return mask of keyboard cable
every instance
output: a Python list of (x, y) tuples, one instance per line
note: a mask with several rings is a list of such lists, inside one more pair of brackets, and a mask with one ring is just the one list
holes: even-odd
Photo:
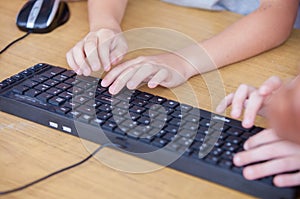
[(28, 188), (51, 177), (58, 174), (71, 169), (80, 165), (84, 163), (90, 159), (96, 154), (104, 148), (109, 146), (120, 147), (119, 145), (111, 143), (107, 143), (100, 146), (92, 153), (88, 156), (82, 160), (76, 163), (66, 167), (58, 170), (47, 175), (31, 182), (22, 186), (9, 190), (4, 191), (0, 191), (0, 195), (5, 195), (23, 190)]
[(16, 39), (10, 43), (4, 48), (0, 51), (0, 55), (1, 54), (14, 44), (21, 40), (25, 38), (30, 34), (31, 34), (31, 32), (27, 32), (26, 34)]

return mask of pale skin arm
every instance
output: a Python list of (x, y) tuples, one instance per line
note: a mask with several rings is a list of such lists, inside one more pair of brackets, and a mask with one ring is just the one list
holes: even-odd
[[(261, 0), (260, 7), (254, 12), (236, 22), (217, 35), (201, 43), (211, 57), (214, 61), (217, 67), (221, 67), (251, 57), (260, 53), (278, 46), (284, 42), (289, 36), (292, 30), (297, 12), (299, 0)], [(201, 72), (205, 72), (210, 71), (211, 67), (201, 69)]]
[(91, 71), (97, 71), (103, 68), (107, 71), (110, 69), (111, 65), (119, 62), (127, 51), (127, 46), (126, 42), (123, 37), (118, 34), (122, 31), (120, 25), (120, 24), (126, 8), (127, 0), (111, 0), (107, 1), (97, 0), (89, 0), (88, 3), (89, 16), (90, 32), (69, 51), (66, 56), (68, 63), (73, 70), (78, 74), (87, 76), (91, 74)]
[[(200, 54), (191, 46), (174, 53), (168, 53), (155, 56), (148, 56), (136, 59), (116, 67), (111, 71), (107, 75), (102, 82), (103, 86), (112, 86), (111, 93), (116, 95), (125, 85), (130, 89), (135, 89), (143, 82), (148, 82), (148, 87), (153, 88), (159, 85), (166, 87), (172, 87), (180, 85), (191, 77), (198, 74), (204, 73), (253, 56), (273, 48), (283, 43), (290, 35), (296, 17), (299, 0), (262, 0), (258, 10), (244, 17), (224, 30), (220, 33), (207, 40), (200, 42), (199, 45), (205, 49), (206, 54)], [(203, 63), (204, 57), (212, 59), (212, 61)], [(176, 55), (177, 54), (183, 55), (187, 61)], [(155, 69), (151, 72), (149, 69), (150, 64)], [(177, 78), (179, 76), (182, 78)]]
[(124, 14), (127, 3), (127, 0), (111, 0), (107, 1), (99, 0), (88, 0), (89, 20), (90, 27), (90, 31), (94, 31), (98, 30), (102, 28), (112, 29), (114, 30), (121, 31), (120, 24)]

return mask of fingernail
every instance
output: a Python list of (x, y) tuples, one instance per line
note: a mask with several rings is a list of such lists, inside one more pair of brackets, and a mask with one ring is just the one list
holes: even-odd
[(253, 179), (254, 174), (254, 170), (252, 168), (246, 167), (248, 168), (245, 168), (243, 173), (245, 178), (249, 180), (253, 180), (254, 178)]
[(252, 121), (250, 119), (246, 118), (245, 118), (242, 123), (243, 127), (248, 128), (252, 126)]
[(105, 71), (109, 71), (110, 70), (110, 66), (105, 66), (104, 69)]
[(261, 95), (265, 95), (266, 93), (266, 87), (265, 86), (261, 86), (259, 90), (259, 92)]
[(109, 91), (113, 96), (115, 93), (115, 87), (111, 86), (110, 86)]
[(216, 109), (217, 114), (218, 113), (222, 113), (223, 111), (222, 106), (218, 106)]
[(245, 145), (242, 147), (246, 150), (250, 149), (249, 148), (249, 145), (247, 141), (243, 144)]
[(130, 89), (133, 89), (134, 87), (134, 82), (131, 82), (131, 81), (127, 83), (127, 87)]
[(232, 117), (236, 117), (235, 118), (239, 117), (239, 111), (236, 109), (232, 110), (231, 113)]
[(83, 71), (84, 76), (89, 76), (90, 74), (90, 70), (86, 69)]
[(103, 87), (107, 87), (107, 81), (103, 79), (101, 82), (101, 86)]
[(79, 69), (75, 71), (78, 75), (82, 75), (82, 73), (80, 69)]
[(239, 158), (239, 155), (235, 155), (234, 158), (234, 164), (237, 166), (241, 166), (241, 162), (242, 163), (240, 156)]
[(157, 84), (153, 82), (149, 82), (148, 85), (149, 88), (154, 88), (158, 85)]

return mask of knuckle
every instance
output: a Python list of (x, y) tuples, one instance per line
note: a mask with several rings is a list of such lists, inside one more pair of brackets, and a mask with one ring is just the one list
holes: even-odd
[(251, 97), (249, 98), (254, 98), (258, 96), (259, 96), (259, 94), (257, 90), (252, 92), (251, 92), (249, 96)]
[(246, 84), (241, 84), (239, 87), (239, 89), (248, 89), (249, 86)]
[(169, 71), (165, 68), (161, 68), (160, 71), (162, 74), (168, 74)]
[(71, 50), (66, 53), (66, 57), (67, 59), (71, 58), (72, 54), (72, 51)]
[(96, 32), (96, 36), (99, 38), (108, 38), (114, 36), (115, 34), (112, 30), (108, 29), (101, 29)]
[(97, 41), (90, 39), (88, 40), (86, 40), (84, 44), (84, 48), (91, 47), (96, 47), (96, 45)]
[(146, 60), (146, 56), (139, 56), (139, 58), (138, 56), (136, 60), (139, 62), (142, 62)]
[(73, 52), (73, 53), (77, 53), (82, 51), (82, 48), (80, 46), (76, 45), (75, 47), (74, 45)]
[(127, 52), (129, 47), (128, 46), (126, 42), (122, 45), (122, 46), (121, 50), (122, 48), (122, 52), (125, 52), (123, 53)]

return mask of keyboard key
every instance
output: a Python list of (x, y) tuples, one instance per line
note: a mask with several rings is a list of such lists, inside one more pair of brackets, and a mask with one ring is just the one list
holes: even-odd
[(99, 126), (103, 124), (104, 124), (105, 120), (101, 120), (101, 119), (96, 118), (94, 119), (90, 122), (90, 123), (95, 126)]
[(53, 105), (58, 106), (62, 105), (66, 100), (63, 98), (56, 96), (53, 97), (48, 100), (49, 103)]
[(89, 115), (84, 114), (80, 116), (79, 115), (78, 120), (85, 123), (89, 123), (93, 118), (93, 117)]
[(144, 92), (137, 94), (136, 97), (143, 100), (147, 101), (150, 100), (151, 97), (152, 99), (153, 95), (152, 94), (142, 93)]
[(137, 139), (143, 135), (143, 132), (142, 132), (132, 129), (133, 130), (129, 130), (127, 133), (127, 134), (129, 137)]
[(65, 90), (69, 89), (71, 86), (71, 85), (63, 83), (58, 84), (57, 86), (57, 83), (55, 87), (59, 89), (64, 91)]
[(168, 125), (163, 129), (166, 131), (171, 133), (176, 134), (178, 130), (178, 127), (173, 125)]
[(23, 95), (25, 91), (26, 92), (29, 88), (28, 87), (21, 85), (19, 86), (17, 86), (13, 88), (13, 91), (14, 93)]
[(34, 87), (34, 88), (42, 92), (43, 92), (49, 89), (51, 87), (45, 84), (40, 84)]
[(211, 155), (209, 155), (205, 157), (205, 161), (206, 161), (213, 164), (217, 164), (219, 160), (219, 157)]
[(229, 135), (238, 136), (242, 135), (243, 131), (243, 130), (238, 128), (232, 127), (233, 128), (229, 128), (227, 131), (227, 132)]
[(235, 144), (239, 144), (243, 141), (240, 137), (230, 136), (225, 140), (228, 142)]
[(80, 106), (76, 108), (77, 111), (87, 115), (91, 115), (91, 116), (96, 114), (95, 109), (92, 107), (86, 106), (82, 105), (84, 106)]
[(76, 111), (72, 110), (74, 111), (71, 111), (66, 115), (70, 118), (75, 118), (73, 119), (80, 118), (78, 117), (82, 114), (80, 112)]
[(34, 89), (30, 89), (28, 90), (24, 93), (26, 96), (32, 97), (35, 97), (42, 92), (39, 91)]
[(53, 81), (54, 80), (58, 82), (62, 82), (67, 79), (68, 79), (68, 77), (63, 75), (57, 75), (53, 77)]
[(163, 139), (157, 138), (155, 138), (152, 142), (153, 145), (160, 147), (164, 147), (168, 142), (168, 141)]
[(148, 117), (145, 117), (144, 116), (140, 117), (137, 121), (140, 123), (141, 123), (145, 125), (149, 125), (151, 121), (152, 120)]
[(221, 160), (219, 163), (219, 165), (223, 168), (230, 169), (232, 166), (232, 161), (225, 160)]
[(50, 89), (46, 90), (46, 92), (53, 95), (57, 95), (61, 93), (62, 91), (62, 90), (55, 88), (48, 88)]
[(102, 128), (106, 130), (113, 131), (117, 126), (117, 124), (113, 122), (107, 122), (109, 121), (106, 122), (102, 124)]
[(128, 110), (131, 112), (141, 114), (146, 110), (145, 108), (137, 106), (133, 106)]
[(34, 81), (30, 80), (28, 80), (24, 82), (23, 85), (29, 87), (29, 88), (33, 88), (34, 86), (38, 85), (38, 83)]
[(83, 95), (75, 95), (73, 99), (73, 102), (80, 103), (78, 104), (83, 104), (90, 100), (91, 99)]
[(184, 124), (181, 119), (177, 118), (172, 118), (169, 122), (170, 124), (175, 126), (179, 126)]
[(72, 97), (73, 96), (72, 93), (67, 92), (63, 92), (58, 95), (58, 96), (63, 98), (67, 100), (70, 100)]
[(59, 107), (54, 110), (57, 112), (57, 113), (65, 115), (66, 114), (70, 111), (71, 111), (71, 109), (66, 107)]
[(68, 77), (74, 77), (76, 74), (74, 71), (70, 70), (66, 71), (61, 74)]
[(163, 103), (163, 106), (174, 109), (179, 105), (179, 103), (175, 101), (171, 100), (167, 100), (167, 101)]
[(98, 113), (97, 114), (97, 118), (100, 119), (104, 120), (108, 120), (112, 115), (111, 113), (104, 112), (100, 112)]
[(181, 111), (185, 113), (186, 113), (193, 109), (193, 107), (189, 105), (184, 104), (180, 104), (180, 106), (178, 106), (177, 105), (176, 110)]
[(37, 94), (37, 99), (42, 100), (40, 101), (47, 102), (51, 97), (52, 99), (53, 95), (46, 93), (42, 93), (38, 95)]
[(36, 85), (38, 84), (36, 83), (42, 83), (47, 80), (49, 79), (46, 77), (40, 76), (38, 75), (36, 76), (32, 78), (31, 77), (31, 81), (32, 81), (36, 82), (35, 86)]
[(164, 97), (155, 96), (153, 97), (148, 101), (155, 103), (153, 104), (161, 104), (167, 100), (168, 99), (162, 98)]
[(135, 99), (131, 101), (130, 104), (136, 105), (141, 107), (145, 105), (147, 102), (147, 101), (140, 99)]
[(44, 84), (50, 86), (54, 86), (58, 84), (59, 82), (55, 80), (52, 79), (48, 79), (48, 80), (44, 82)]
[(106, 112), (111, 112), (113, 108), (111, 105), (107, 104), (103, 104), (99, 106), (98, 109), (99, 110)]
[(232, 169), (233, 171), (242, 175), (243, 171), (243, 167), (239, 167), (233, 166)]
[(52, 78), (53, 77), (62, 71), (62, 70), (54, 68), (52, 69), (47, 71), (42, 74), (44, 77), (48, 78)]

